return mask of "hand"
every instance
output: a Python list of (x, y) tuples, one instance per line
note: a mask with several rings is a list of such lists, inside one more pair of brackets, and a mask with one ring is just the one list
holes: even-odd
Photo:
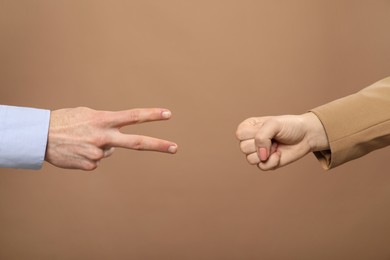
[(310, 152), (326, 150), (330, 148), (329, 147), (327, 136), (320, 120), (312, 112), (301, 115), (291, 115), (250, 118), (242, 122), (238, 127), (236, 135), (240, 142), (240, 147), (250, 164), (256, 165), (262, 170), (272, 170), (284, 166), (301, 158)]
[(119, 130), (123, 126), (152, 121), (169, 119), (172, 113), (166, 109), (155, 108), (126, 110), (117, 112), (99, 111), (83, 107), (78, 108), (62, 109), (51, 112), (48, 141), (45, 159), (48, 162), (58, 167), (70, 169), (92, 170), (96, 168), (100, 160), (113, 154), (114, 147), (120, 147), (130, 149), (139, 150), (156, 151), (170, 153), (176, 153), (177, 147), (176, 143), (146, 136), (122, 134)]

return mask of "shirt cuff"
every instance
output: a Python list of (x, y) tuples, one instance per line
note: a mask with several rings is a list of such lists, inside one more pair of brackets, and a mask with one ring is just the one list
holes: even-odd
[(1, 105), (0, 108), (0, 167), (7, 168), (39, 169), (41, 168), (45, 157), (50, 119), (50, 111), (41, 109), (29, 108), (24, 107), (6, 106)]

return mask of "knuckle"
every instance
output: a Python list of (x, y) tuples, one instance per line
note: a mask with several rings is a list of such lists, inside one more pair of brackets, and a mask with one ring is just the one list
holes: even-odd
[(95, 110), (87, 107), (78, 107), (74, 109), (75, 113), (75, 114), (79, 116), (80, 123), (84, 123), (90, 127), (94, 127), (104, 125), (107, 117), (104, 111)]
[(129, 113), (129, 117), (130, 121), (136, 123), (141, 122), (140, 114), (138, 110), (133, 110)]
[(88, 107), (82, 106), (80, 106), (75, 108), (75, 112), (78, 114), (81, 114), (87, 116), (87, 118), (93, 118), (95, 113), (93, 112), (98, 112)]
[(96, 161), (100, 160), (104, 158), (104, 151), (100, 149), (96, 148), (97, 149), (93, 149), (89, 151), (88, 158), (90, 160)]
[(251, 136), (250, 132), (252, 132), (248, 129), (249, 128), (244, 126), (244, 127), (239, 128), (236, 132), (236, 136), (238, 140), (243, 141), (247, 139)]
[(258, 132), (254, 138), (255, 140), (255, 145), (258, 146), (261, 144), (263, 144), (264, 140), (264, 139), (260, 132), (259, 133)]
[(263, 171), (273, 171), (277, 169), (279, 167), (276, 165), (269, 165), (261, 163), (259, 163), (258, 166), (258, 168), (262, 170)]
[(268, 168), (270, 167), (268, 167), (262, 163), (258, 163), (257, 166), (260, 170), (265, 171), (271, 170)]
[(274, 157), (272, 159), (272, 157), (266, 162), (260, 162), (257, 164), (258, 168), (264, 171), (273, 171), (279, 168), (280, 167), (279, 162), (279, 160)]
[(143, 146), (144, 146), (142, 138), (138, 138), (140, 137), (136, 138), (135, 139), (132, 145), (132, 148), (136, 150), (143, 150)]
[(249, 155), (246, 157), (249, 164), (254, 165), (259, 163), (260, 161), (257, 156), (258, 155), (249, 154), (251, 155)]
[(240, 142), (240, 148), (242, 152), (244, 152), (246, 147), (245, 143), (244, 142)]
[(241, 140), (243, 131), (242, 128), (243, 127), (238, 127), (235, 134), (237, 139), (240, 140)]
[(255, 144), (257, 147), (262, 146), (266, 146), (270, 144), (271, 140), (260, 131), (255, 135), (254, 140), (255, 140)]
[(81, 166), (82, 170), (87, 171), (92, 171), (96, 169), (97, 167), (97, 163), (95, 162), (85, 161), (82, 166), (82, 168)]
[(263, 163), (261, 162), (257, 164), (257, 167), (261, 170), (266, 171), (267, 169), (266, 165)]
[(240, 130), (241, 129), (237, 128), (235, 134), (236, 138), (239, 139), (240, 139)]
[(255, 152), (256, 150), (255, 140), (253, 139), (247, 139), (249, 140), (241, 141), (240, 144), (240, 148), (243, 153), (247, 154)]
[(90, 141), (94, 146), (99, 147), (105, 146), (109, 141), (109, 137), (103, 134), (97, 134), (93, 136)]
[(249, 159), (248, 162), (250, 165), (255, 165), (259, 162), (256, 162), (252, 160), (250, 161)]
[(256, 117), (249, 117), (251, 118), (247, 118), (243, 123), (244, 124), (248, 126), (248, 125), (251, 126), (256, 126), (260, 124), (262, 123), (260, 122), (264, 121), (260, 118)]
[(236, 135), (238, 138), (242, 135), (244, 131), (248, 126), (249, 124), (250, 126), (250, 122), (253, 121), (254, 118), (250, 118), (246, 119), (239, 124), (236, 131)]
[(248, 123), (253, 125), (257, 123), (257, 118), (255, 117), (250, 117), (248, 118), (243, 122)]

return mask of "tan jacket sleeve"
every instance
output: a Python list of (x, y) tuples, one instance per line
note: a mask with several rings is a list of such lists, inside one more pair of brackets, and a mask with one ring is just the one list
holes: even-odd
[(320, 120), (325, 128), (330, 146), (330, 150), (317, 152), (314, 153), (325, 169), (330, 169), (349, 161), (360, 157), (374, 150), (382, 148), (390, 144), (390, 76), (362, 90), (355, 94), (339, 99), (311, 110)]

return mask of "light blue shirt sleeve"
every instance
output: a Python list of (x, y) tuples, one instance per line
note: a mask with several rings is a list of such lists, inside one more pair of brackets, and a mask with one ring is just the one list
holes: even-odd
[(41, 109), (0, 105), (0, 167), (7, 168), (41, 169), (44, 160), (48, 136), (48, 132), (50, 120), (50, 111)]

